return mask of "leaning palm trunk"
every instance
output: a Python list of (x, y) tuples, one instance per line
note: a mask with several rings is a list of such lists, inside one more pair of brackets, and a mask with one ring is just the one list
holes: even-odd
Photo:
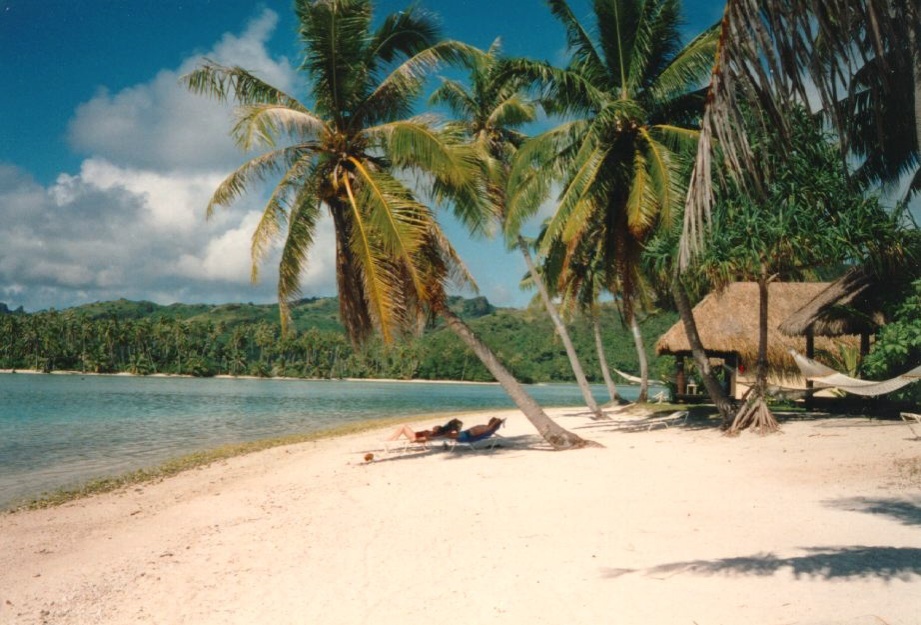
[(605, 384), (608, 391), (611, 403), (620, 404), (621, 400), (609, 369), (603, 344), (600, 322), (596, 311), (592, 310), (592, 321), (594, 337), (597, 355)]
[(758, 281), (759, 291), (759, 349), (756, 370), (756, 381), (749, 398), (745, 405), (736, 416), (729, 430), (729, 434), (736, 434), (746, 428), (751, 427), (757, 429), (761, 435), (775, 432), (779, 429), (779, 425), (765, 401), (767, 382), (767, 351), (768, 329), (768, 278), (766, 269), (763, 265)]
[(729, 428), (733, 420), (733, 407), (728, 397), (720, 384), (713, 374), (696, 326), (688, 296), (680, 277), (676, 274), (672, 281), (672, 293), (690, 345), (695, 362), (697, 364), (702, 381), (709, 396), (717, 408), (721, 416), (721, 427), (725, 429)]
[(474, 353), (482, 362), (544, 439), (556, 450), (574, 449), (589, 446), (601, 446), (597, 443), (584, 439), (562, 428), (549, 417), (491, 351), (459, 317), (445, 307), (437, 311), (445, 320), (448, 326)]
[(549, 295), (548, 291), (535, 266), (526, 242), (523, 237), (518, 235), (518, 244), (524, 257), (531, 277), (537, 288), (544, 306), (554, 325), (557, 334), (560, 338), (566, 350), (575, 378), (588, 408), (596, 419), (601, 419), (605, 417), (591, 392), (590, 387), (573, 344), (567, 330), (560, 317), (558, 312)]
[(640, 391), (636, 402), (642, 403), (648, 401), (648, 360), (646, 355), (644, 342), (635, 313), (631, 310), (629, 322), (637, 354), (641, 378)]

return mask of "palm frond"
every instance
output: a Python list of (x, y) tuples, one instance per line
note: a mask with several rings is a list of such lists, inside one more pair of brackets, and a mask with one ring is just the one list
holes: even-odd
[(429, 99), (430, 105), (446, 105), (453, 115), (460, 118), (472, 118), (476, 109), (476, 103), (466, 89), (460, 82), (442, 77), (440, 86), (434, 90)]
[(300, 294), (300, 281), (306, 267), (309, 250), (313, 247), (315, 233), (320, 214), (316, 191), (313, 185), (305, 184), (299, 190), (288, 220), (288, 233), (283, 247), (279, 265), (278, 294), (283, 334), (287, 333), (291, 325), (290, 304)]
[(547, 240), (561, 237), (565, 241), (573, 240), (576, 232), (584, 232), (584, 224), (595, 204), (591, 193), (595, 184), (598, 180), (610, 148), (606, 146), (599, 145), (589, 137), (579, 149), (572, 172), (560, 196), (557, 210), (547, 225)]
[(349, 221), (351, 228), (349, 246), (357, 265), (348, 269), (358, 273), (363, 286), (366, 309), (377, 326), (385, 343), (391, 342), (395, 325), (395, 303), (394, 296), (399, 292), (393, 288), (400, 281), (393, 270), (387, 257), (380, 248), (377, 237), (366, 220), (366, 216), (353, 191), (349, 176), (346, 174), (341, 177), (342, 188), (346, 189), (350, 214)]
[(283, 134), (293, 137), (300, 141), (310, 141), (329, 131), (323, 120), (306, 110), (296, 110), (283, 105), (271, 104), (258, 104), (240, 107), (236, 111), (237, 121), (231, 132), (237, 145), (244, 151), (248, 151), (258, 146), (271, 147), (276, 146), (276, 138)]
[(413, 257), (423, 242), (434, 220), (427, 208), (415, 200), (409, 190), (391, 176), (369, 170), (356, 158), (349, 161), (354, 165), (358, 189), (357, 201), (364, 219), (365, 229), (374, 236), (381, 251), (389, 257), (396, 257), (402, 261), (417, 293), (424, 293), (426, 287), (413, 262)]
[(375, 123), (408, 116), (411, 112), (412, 99), (419, 95), (429, 74), (441, 64), (462, 58), (469, 53), (470, 47), (463, 43), (452, 41), (444, 41), (419, 51), (390, 72), (355, 110), (354, 120), (364, 123)]
[(337, 128), (344, 128), (346, 117), (364, 99), (371, 69), (367, 63), (367, 52), (372, 14), (369, 0), (334, 0), (318, 2), (307, 0), (295, 0), (295, 11), (299, 21), (298, 32), (304, 48), (304, 58), (301, 68), (306, 71), (312, 80), (312, 93), (319, 114), (334, 121)]
[(486, 126), (493, 128), (513, 128), (534, 121), (536, 117), (536, 107), (532, 102), (525, 100), (520, 94), (516, 93), (497, 103), (486, 121)]
[(213, 97), (222, 102), (233, 101), (241, 105), (274, 104), (298, 111), (309, 113), (298, 101), (281, 90), (266, 83), (250, 72), (238, 66), (231, 67), (223, 66), (206, 59), (199, 68), (181, 77), (180, 81), (193, 93)]
[(316, 193), (317, 184), (313, 175), (315, 171), (310, 158), (303, 158), (288, 169), (277, 184), (264, 208), (263, 213), (251, 237), (251, 279), (254, 283), (258, 281), (259, 269), (271, 245), (289, 222), (289, 208), (294, 200), (294, 209), (303, 204), (305, 193)]
[(400, 56), (409, 57), (435, 44), (441, 37), (441, 32), (435, 17), (416, 6), (411, 6), (405, 10), (389, 14), (375, 33), (369, 47), (369, 64), (374, 64), (380, 61), (390, 63)]
[(565, 27), (569, 50), (573, 57), (573, 64), (579, 66), (583, 75), (592, 76), (594, 84), (599, 84), (600, 80), (606, 75), (605, 65), (591, 38), (588, 33), (576, 17), (568, 3), (564, 0), (547, 0), (551, 12)]
[(650, 99), (656, 102), (671, 102), (686, 95), (690, 90), (704, 85), (715, 63), (720, 31), (720, 24), (716, 24), (693, 39), (658, 75), (649, 87)]
[(248, 161), (232, 173), (219, 184), (206, 208), (206, 215), (209, 219), (217, 207), (228, 206), (245, 193), (252, 184), (263, 182), (272, 175), (276, 175), (286, 170), (306, 153), (310, 152), (310, 146), (291, 146), (263, 154)]

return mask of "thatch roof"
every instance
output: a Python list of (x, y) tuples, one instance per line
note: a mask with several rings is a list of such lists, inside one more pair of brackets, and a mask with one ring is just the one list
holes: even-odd
[(878, 304), (880, 284), (870, 271), (859, 268), (853, 268), (818, 294), (779, 325), (779, 330), (789, 336), (805, 336), (811, 329), (814, 336), (830, 336), (872, 334), (885, 321)]
[[(716, 355), (736, 353), (749, 368), (755, 365), (758, 352), (758, 337), (759, 295), (757, 282), (737, 282), (729, 285), (721, 292), (712, 292), (693, 308), (693, 312), (704, 347), (710, 353)], [(769, 285), (768, 298), (768, 355), (769, 367), (774, 370), (791, 371), (796, 369), (794, 361), (787, 351), (794, 349), (802, 353), (805, 351), (805, 339), (787, 336), (779, 332), (778, 326), (793, 313), (828, 287), (830, 283), (792, 283), (774, 282)], [(690, 346), (684, 330), (683, 324), (679, 321), (656, 342), (656, 351), (660, 354), (690, 353)], [(816, 349), (834, 349), (835, 342), (819, 337), (816, 341)], [(845, 342), (854, 342), (853, 338)]]

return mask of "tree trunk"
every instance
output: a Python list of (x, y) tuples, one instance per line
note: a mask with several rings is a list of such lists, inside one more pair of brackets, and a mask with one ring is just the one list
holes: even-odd
[(645, 347), (636, 316), (631, 305), (630, 319), (629, 322), (637, 354), (641, 378), (640, 389), (637, 402), (643, 403), (648, 401), (648, 372), (648, 361), (645, 350)]
[(589, 446), (601, 446), (597, 443), (584, 439), (562, 428), (550, 418), (492, 352), (459, 317), (444, 306), (437, 311), (445, 320), (448, 326), (474, 353), (482, 362), (544, 439), (556, 450), (574, 449)]
[[(915, 151), (921, 158), (921, 59), (913, 54), (911, 58), (913, 68), (914, 94), (914, 106), (916, 141)], [(921, 44), (916, 39), (917, 35), (914, 28), (909, 27), (909, 34), (910, 50), (914, 53), (918, 53), (918, 48)]]
[(723, 430), (731, 426), (733, 418), (733, 407), (727, 395), (713, 374), (699, 335), (688, 296), (680, 277), (676, 275), (672, 282), (672, 293), (688, 339), (693, 355), (701, 376), (703, 384), (709, 396), (720, 413)]
[(779, 425), (765, 401), (767, 386), (767, 354), (769, 293), (768, 289), (769, 279), (766, 266), (762, 265), (761, 274), (758, 281), (759, 291), (759, 344), (758, 359), (756, 367), (756, 381), (745, 407), (735, 416), (729, 434), (735, 434), (748, 427), (756, 428), (762, 435), (775, 432), (779, 429)]
[(570, 337), (552, 301), (545, 285), (535, 266), (526, 242), (519, 234), (518, 242), (532, 279), (536, 285), (546, 310), (552, 321), (557, 334), (560, 338), (566, 350), (576, 380), (587, 406), (597, 420), (606, 417), (599, 407), (593, 395)]
[(603, 344), (600, 322), (596, 311), (592, 310), (592, 320), (594, 337), (597, 355), (605, 384), (609, 394), (611, 402), (615, 404), (621, 403), (621, 399), (619, 395), (608, 366), (604, 349)]

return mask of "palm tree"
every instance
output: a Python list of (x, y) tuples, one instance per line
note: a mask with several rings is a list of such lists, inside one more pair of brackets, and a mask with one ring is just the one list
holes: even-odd
[[(456, 118), (451, 124), (467, 137), (479, 156), (487, 183), (489, 196), (501, 225), (506, 225), (508, 179), (512, 161), (526, 137), (516, 129), (524, 124), (535, 120), (537, 111), (535, 104), (524, 97), (523, 93), (528, 81), (524, 75), (506, 71), (501, 56), (497, 39), (487, 51), (472, 50), (465, 60), (469, 75), (469, 89), (458, 81), (443, 79), (442, 85), (432, 94), (430, 101), (435, 104), (446, 104)], [(570, 336), (544, 283), (539, 274), (528, 245), (520, 232), (508, 232), (509, 244), (518, 247), (524, 258), (533, 285), (537, 288), (542, 302), (566, 351), (575, 378), (587, 406), (596, 419), (605, 417), (594, 397)]]
[(592, 38), (564, 0), (549, 0), (551, 11), (564, 25), (572, 58), (565, 70), (525, 63), (521, 68), (543, 84), (552, 111), (573, 118), (525, 144), (512, 175), (512, 227), (516, 227), (533, 214), (547, 194), (552, 181), (562, 182), (558, 209), (548, 223), (542, 251), (546, 253), (558, 240), (572, 256), (583, 246), (600, 250), (605, 268), (605, 288), (621, 297), (626, 322), (633, 330), (639, 355), (644, 353), (636, 321), (636, 306), (640, 288), (639, 260), (644, 242), (660, 223), (668, 224), (684, 199), (681, 157), (695, 145), (698, 133), (692, 129), (704, 101), (700, 87), (712, 65), (716, 46), (715, 28), (708, 31), (681, 48), (679, 0), (594, 0), (594, 11), (597, 22), (597, 39)]
[(474, 156), (424, 117), (409, 117), (413, 100), (422, 90), (426, 73), (438, 63), (456, 57), (465, 46), (454, 42), (439, 42), (434, 21), (414, 8), (389, 16), (373, 31), (371, 0), (296, 0), (295, 9), (305, 56), (301, 68), (308, 78), (314, 104), (312, 108), (239, 67), (224, 67), (208, 61), (183, 79), (191, 90), (223, 100), (234, 99), (240, 107), (233, 135), (243, 150), (262, 147), (268, 150), (241, 166), (218, 187), (208, 207), (208, 213), (237, 199), (251, 184), (272, 177), (278, 179), (252, 239), (253, 277), (271, 242), (286, 229), (279, 268), (278, 290), (283, 323), (287, 323), (290, 300), (295, 297), (323, 209), (332, 217), (336, 243), (336, 268), (341, 320), (353, 342), (361, 343), (376, 329), (386, 343), (419, 327), (420, 319), (430, 314), (440, 314), (482, 360), (548, 442), (557, 449), (585, 446), (587, 442), (554, 423), (462, 321), (447, 308), (445, 288), (449, 279), (461, 285), (473, 283), (428, 207), (421, 203), (399, 174), (406, 172), (421, 174), (431, 180), (435, 199), (461, 198), (454, 205), (469, 210), (461, 216), (472, 224), (483, 217), (476, 202), (478, 175)]
[[(603, 255), (596, 249), (581, 249), (575, 254), (569, 253), (558, 240), (552, 246), (543, 263), (542, 271), (547, 277), (547, 284), (555, 286), (556, 291), (562, 298), (562, 308), (570, 314), (578, 311), (591, 320), (597, 356), (604, 381), (612, 403), (622, 402), (607, 363), (602, 336), (600, 318), (600, 298), (606, 282), (602, 259)], [(644, 377), (640, 392), (641, 402), (648, 396), (648, 380)], [(539, 245), (546, 232), (545, 228), (535, 243)], [(641, 362), (641, 370), (648, 371), (644, 358)]]

